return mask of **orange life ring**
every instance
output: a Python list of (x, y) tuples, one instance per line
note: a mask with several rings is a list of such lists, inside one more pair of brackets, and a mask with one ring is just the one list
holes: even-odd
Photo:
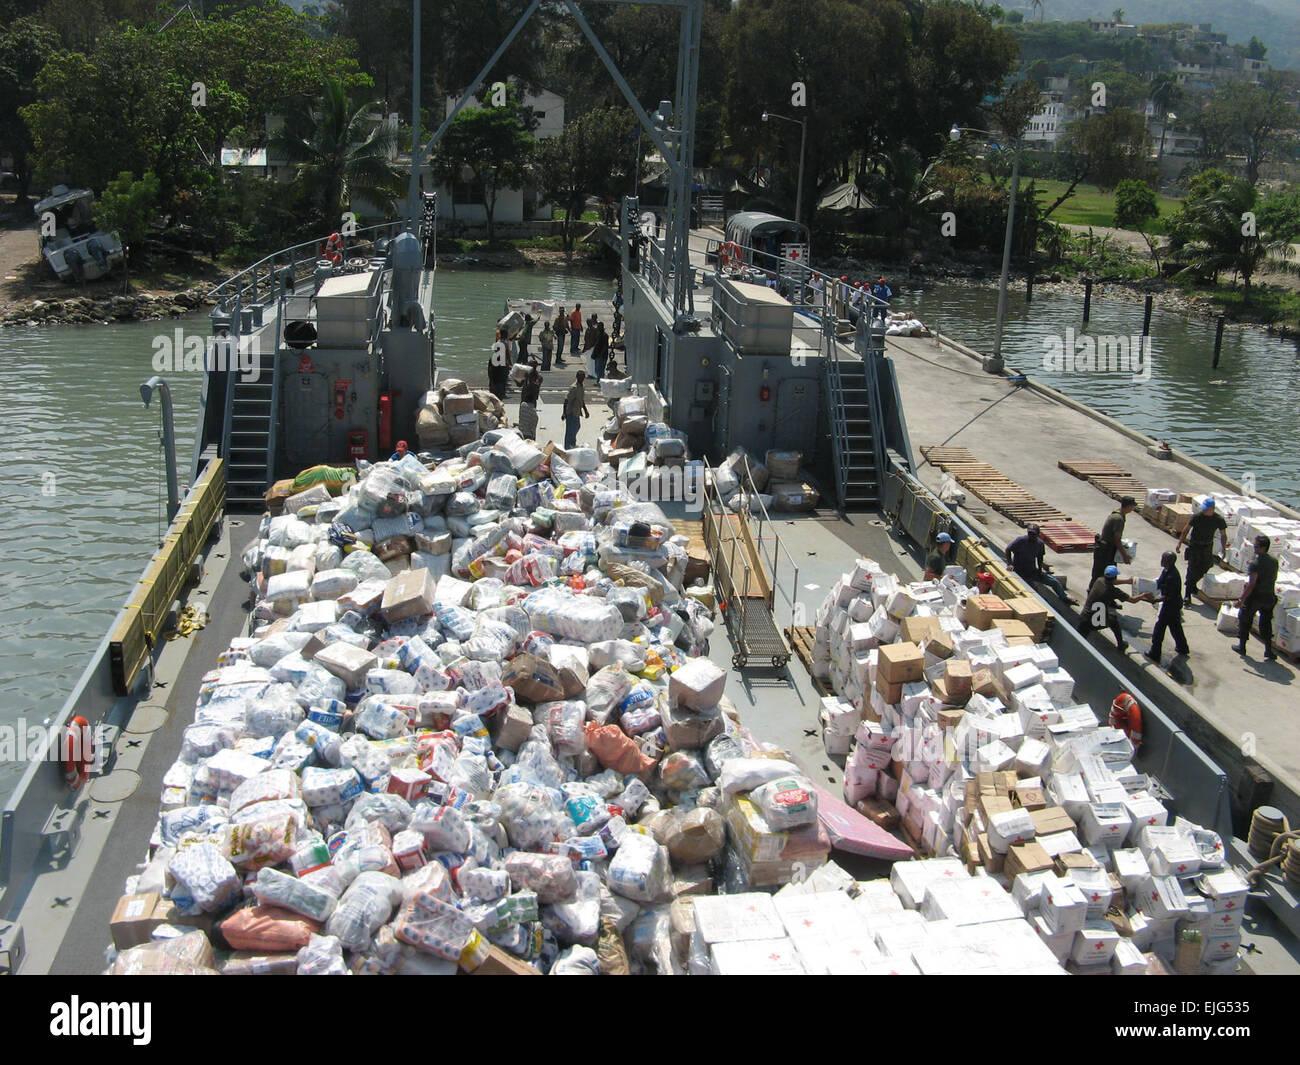
[(97, 758), (92, 731), (88, 721), (84, 717), (76, 716), (69, 722), (64, 731), (60, 761), (65, 783), (74, 790), (81, 788), (90, 777)]
[(719, 271), (724, 270), (741, 263), (743, 256), (742, 249), (736, 241), (728, 240), (719, 247), (718, 254)]
[(342, 240), (341, 236), (338, 232), (334, 232), (326, 239), (324, 250), (324, 257), (336, 266), (343, 261), (342, 248)]
[(1135, 750), (1139, 750), (1143, 741), (1142, 713), (1139, 704), (1133, 696), (1126, 692), (1121, 692), (1113, 701), (1109, 717), (1109, 726), (1123, 731), (1133, 745)]

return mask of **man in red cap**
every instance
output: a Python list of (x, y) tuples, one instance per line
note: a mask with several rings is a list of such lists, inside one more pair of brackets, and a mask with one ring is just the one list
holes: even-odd
[(408, 454), (408, 443), (404, 440), (399, 440), (396, 445), (396, 450), (389, 461), (399, 461)]
[(871, 289), (871, 294), (876, 300), (872, 308), (872, 317), (886, 318), (889, 302), (893, 294), (882, 275)]

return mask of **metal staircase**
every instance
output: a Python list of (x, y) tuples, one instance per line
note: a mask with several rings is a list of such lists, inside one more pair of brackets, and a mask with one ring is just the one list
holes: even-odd
[(870, 386), (866, 363), (862, 361), (833, 358), (826, 360), (830, 398), (832, 405), (832, 436), (834, 440), (837, 478), (841, 507), (843, 511), (869, 509), (877, 505), (879, 497), (876, 441), (871, 410)]
[(278, 395), (275, 351), (259, 353), (259, 374), (256, 380), (244, 381), (237, 372), (231, 377), (232, 401), (228, 409), (228, 429), (224, 451), (227, 462), (227, 506), (237, 510), (262, 510), (265, 504), (264, 495), (274, 473), (272, 467)]

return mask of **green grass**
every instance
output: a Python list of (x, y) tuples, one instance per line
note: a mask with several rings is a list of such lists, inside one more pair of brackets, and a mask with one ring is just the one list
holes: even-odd
[[(1114, 227), (1114, 192), (1103, 193), (1094, 186), (1081, 183), (1066, 201), (1051, 214), (1050, 220), (1056, 223), (1100, 227)], [(1044, 209), (1049, 206), (1069, 187), (1065, 181), (1033, 178), (1034, 185), (1044, 193), (1038, 200)], [(1161, 215), (1152, 224), (1151, 231), (1163, 233), (1168, 218), (1178, 207), (1180, 201), (1164, 196), (1156, 196)], [(1022, 178), (1022, 189), (1028, 183)]]
[(1223, 283), (1210, 294), (1211, 301), (1224, 312), (1228, 318), (1284, 325), (1292, 329), (1300, 328), (1300, 293), (1290, 291), (1252, 286), (1250, 303), (1246, 305), (1240, 285), (1232, 289)]

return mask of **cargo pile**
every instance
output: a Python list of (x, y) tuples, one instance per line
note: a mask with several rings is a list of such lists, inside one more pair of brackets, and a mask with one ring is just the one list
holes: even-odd
[[(1245, 591), (1248, 567), (1254, 556), (1254, 538), (1264, 534), (1271, 539), (1270, 553), (1278, 560), (1277, 601), (1272, 621), (1275, 641), (1278, 647), (1294, 655), (1300, 654), (1300, 521), (1284, 517), (1274, 508), (1252, 496), (1214, 493), (1215, 512), (1224, 518), (1227, 528), (1228, 550), (1223, 560), (1227, 570), (1213, 570), (1202, 579), (1198, 589), (1206, 599), (1221, 606), (1217, 623), (1220, 631), (1236, 636), (1238, 612), (1234, 603)], [(1192, 516), (1201, 497), (1175, 493), (1167, 489), (1149, 489), (1143, 514), (1154, 524), (1175, 536), (1179, 536)]]
[(722, 504), (735, 511), (757, 510), (759, 504), (768, 511), (791, 512), (808, 512), (816, 509), (821, 494), (801, 468), (803, 456), (801, 452), (786, 450), (768, 450), (762, 462), (743, 447), (736, 447), (713, 472), (713, 486)]
[[(735, 894), (806, 881), (825, 866), (832, 842), (818, 820), (818, 791), (779, 751), (748, 736), (724, 694), (725, 673), (703, 656), (713, 627), (710, 610), (682, 590), (688, 552), (660, 509), (629, 497), (592, 449), (540, 450), (513, 431), (496, 429), (452, 459), (427, 467), (413, 456), (365, 467), (355, 485), (313, 486), (287, 499), (282, 516), (267, 515), (244, 557), (255, 593), (252, 635), (235, 639), (206, 677), (178, 759), (164, 775), (160, 813), (143, 870), (129, 881), (112, 923), (115, 973), (603, 973), (685, 971), (689, 953), (673, 940), (688, 900), (722, 889)], [(733, 971), (742, 961), (705, 945), (709, 967)]]
[(450, 377), (423, 397), (417, 415), (417, 432), (420, 448), (426, 451), (444, 451), (461, 447), (478, 439), (486, 432), (508, 424), (504, 405), (498, 397), (483, 389), (472, 390), (466, 382)]
[[(1007, 601), (965, 588), (963, 571), (952, 566), (940, 580), (902, 585), (871, 560), (861, 559), (832, 588), (817, 616), (812, 668), (836, 693), (823, 701), (822, 722), (827, 753), (846, 753), (844, 798), (880, 824), (895, 811), (912, 846), (939, 863), (918, 863), (944, 876), (941, 889), (918, 882), (903, 901), (927, 918), (962, 925), (996, 922), (1020, 912), (1058, 963), (1083, 971), (1143, 972), (1142, 954), (1151, 952), (1182, 972), (1230, 973), (1236, 968), (1246, 884), (1227, 864), (1222, 840), (1214, 833), (1170, 814), (1132, 763), (1134, 748), (1125, 732), (1109, 726), (1073, 697), (1074, 681), (1041, 638), (1046, 614), (1032, 599)], [(895, 881), (923, 875), (910, 863), (894, 866)]]

